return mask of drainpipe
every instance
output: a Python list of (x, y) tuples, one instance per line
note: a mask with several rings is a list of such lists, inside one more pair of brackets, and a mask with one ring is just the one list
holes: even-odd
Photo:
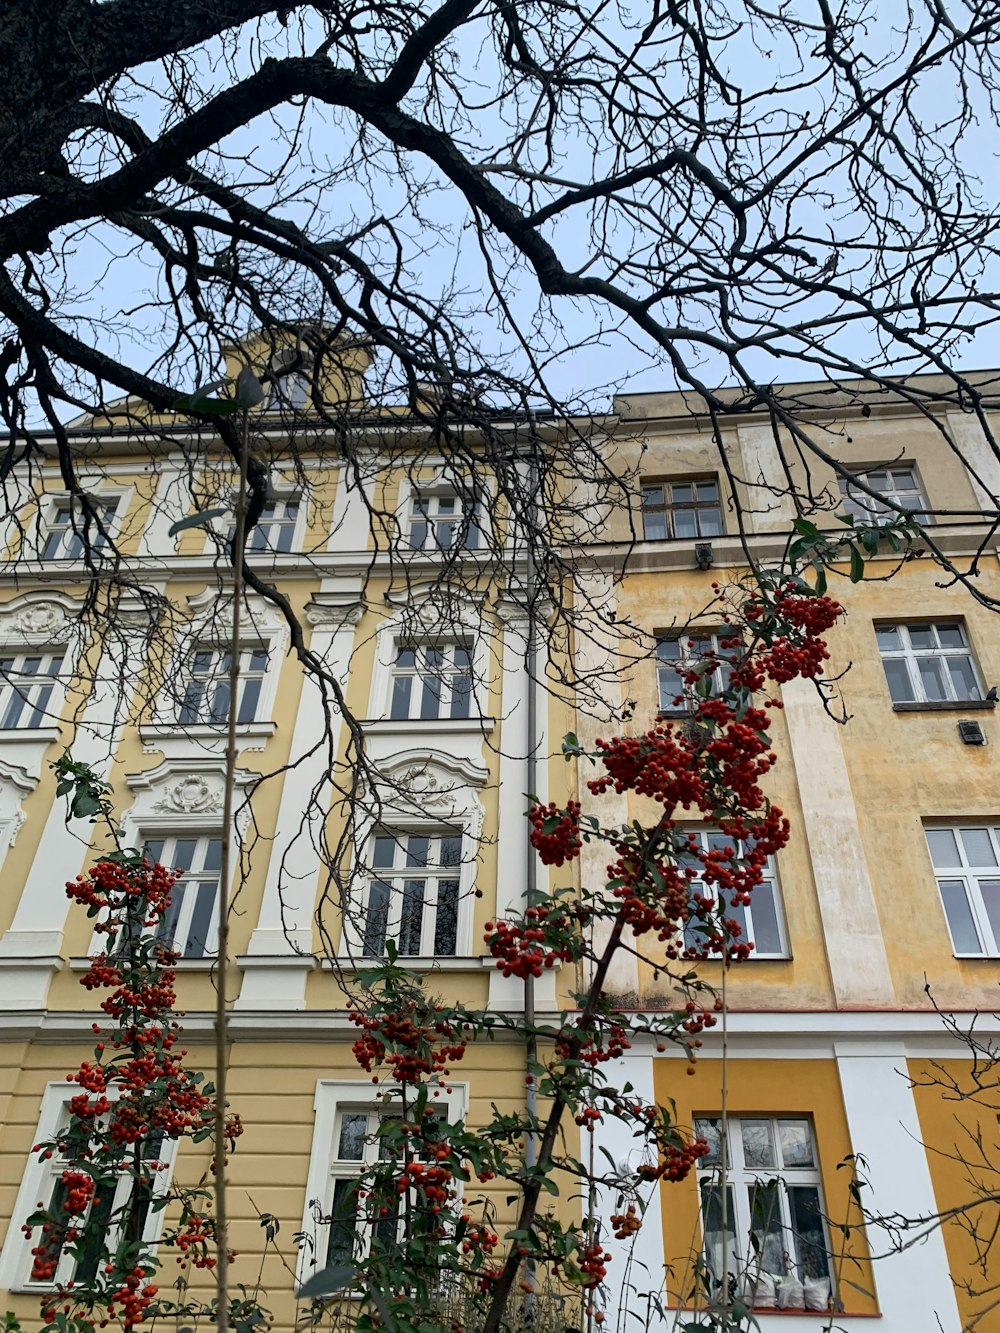
[[(526, 544), (526, 563), (525, 586), (527, 610), (526, 661), (527, 674), (526, 691), (527, 735), (526, 776), (528, 793), (535, 796), (537, 788), (537, 692), (534, 674), (538, 639), (535, 603), (536, 575), (531, 528), (536, 528), (538, 475), (534, 416), (529, 409), (530, 448), (528, 473), (529, 493), (527, 520), (529, 529)], [(537, 1058), (537, 1041), (533, 1031), (535, 1023), (535, 978), (529, 974), (524, 979), (524, 1021), (528, 1031), (526, 1041), (526, 1064), (531, 1080), (526, 1086), (526, 1112), (532, 1122), (537, 1114), (537, 1087), (533, 1068)], [(529, 840), (526, 845), (525, 886), (526, 905), (532, 905), (537, 884), (537, 860), (534, 849)], [(537, 1164), (537, 1135), (529, 1131), (525, 1141), (525, 1163), (529, 1169)]]

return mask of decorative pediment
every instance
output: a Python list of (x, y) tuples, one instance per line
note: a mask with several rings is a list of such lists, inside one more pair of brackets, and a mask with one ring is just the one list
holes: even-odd
[(382, 761), (378, 767), (385, 780), (378, 784), (378, 797), (384, 816), (396, 820), (426, 819), (460, 823), (475, 837), (479, 836), (484, 811), (476, 791), (488, 780), (488, 770), (481, 764), (434, 749), (412, 749), (394, 755)]
[[(161, 826), (180, 827), (187, 829), (219, 828), (224, 810), (225, 794), (225, 765), (218, 757), (204, 757), (166, 760), (153, 769), (128, 776), (125, 781), (136, 797), (127, 815), (130, 824), (144, 831)], [(243, 792), (259, 779), (259, 774), (239, 768), (235, 773), (237, 822), (241, 832), (249, 818)]]
[(386, 600), (394, 611), (382, 629), (429, 635), (459, 631), (476, 637), (483, 631), (482, 618), (485, 593), (471, 596), (467, 589), (431, 582), (387, 591)]
[(59, 593), (47, 593), (43, 595), (31, 594), (18, 597), (0, 606), (0, 643), (9, 648), (67, 643), (75, 629), (80, 609), (79, 604), (67, 595)]

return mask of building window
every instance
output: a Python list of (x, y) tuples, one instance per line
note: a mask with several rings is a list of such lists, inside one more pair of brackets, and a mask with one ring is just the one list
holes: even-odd
[(362, 926), (362, 952), (365, 957), (383, 957), (387, 938), (394, 941), (401, 957), (451, 957), (457, 954), (460, 875), (463, 839), (460, 833), (394, 833), (387, 830), (374, 836), (369, 880)]
[(291, 553), (299, 515), (300, 502), (298, 498), (289, 497), (272, 500), (264, 506), (257, 524), (249, 533), (246, 548), (249, 552)]
[(411, 501), (408, 528), (411, 549), (423, 551), (463, 549), (474, 550), (481, 546), (481, 534), (478, 502), (471, 497), (452, 494), (414, 495)]
[(379, 1109), (354, 1107), (339, 1110), (335, 1120), (326, 1257), (327, 1266), (361, 1261), (368, 1256), (374, 1236), (382, 1249), (390, 1249), (397, 1239), (400, 1222), (398, 1200), (388, 1215), (375, 1219), (366, 1213), (364, 1202), (360, 1197), (361, 1177), (378, 1162), (392, 1159), (395, 1155), (393, 1142), (384, 1132), (391, 1122), (401, 1120)]
[[(730, 1276), (763, 1274), (772, 1280), (792, 1279), (823, 1285), (828, 1300), (830, 1275), (829, 1250), (824, 1226), (820, 1176), (811, 1121), (800, 1117), (778, 1118), (730, 1118), (727, 1141), (727, 1227)], [(718, 1117), (703, 1117), (695, 1120), (696, 1133), (707, 1140), (711, 1152), (700, 1161), (699, 1180), (706, 1265), (717, 1283), (722, 1282), (723, 1248), (722, 1197), (719, 1175), (721, 1167), (723, 1123)]]
[[(113, 1187), (99, 1187), (86, 1218), (93, 1226), (93, 1243), (77, 1254), (70, 1253), (70, 1247), (52, 1240), (45, 1257), (58, 1261), (54, 1277), (44, 1281), (32, 1280), (32, 1247), (45, 1243), (36, 1231), (28, 1238), (20, 1227), (40, 1203), (57, 1214), (65, 1196), (65, 1186), (61, 1178), (68, 1165), (60, 1155), (41, 1162), (35, 1153), (29, 1160), (13, 1215), (17, 1225), (10, 1225), (0, 1265), (0, 1279), (5, 1287), (48, 1290), (57, 1284), (86, 1283), (94, 1281), (106, 1247), (114, 1249), (120, 1238), (120, 1225), (130, 1201), (134, 1178), (124, 1173)], [(145, 1246), (154, 1245), (162, 1228), (164, 1213), (152, 1203), (167, 1192), (177, 1141), (150, 1137), (142, 1144), (145, 1161), (165, 1162), (168, 1169), (156, 1172), (149, 1187), (143, 1191), (139, 1204)], [(70, 1122), (69, 1097), (64, 1084), (50, 1085), (44, 1096), (35, 1142), (54, 1139)]]
[[(196, 650), (180, 704), (177, 722), (186, 725), (219, 725), (227, 722), (230, 702), (230, 653), (224, 649), (207, 647)], [(240, 651), (238, 686), (237, 722), (243, 724), (255, 722), (268, 660), (268, 651), (261, 647), (247, 648)]]
[[(760, 884), (753, 889), (751, 905), (745, 906), (725, 901), (725, 916), (739, 924), (741, 933), (736, 942), (748, 941), (754, 945), (752, 958), (781, 958), (789, 956), (783, 928), (776, 868), (773, 857), (768, 857)], [(699, 828), (683, 830), (685, 834), (696, 841), (702, 853), (733, 847), (733, 839), (717, 830)], [(705, 938), (698, 921), (688, 922), (685, 931), (685, 944), (691, 949), (702, 949)], [(717, 901), (719, 891), (716, 885), (707, 885), (697, 876), (691, 883), (691, 893)], [(703, 865), (698, 857), (681, 858), (696, 871)]]
[[(697, 698), (694, 687), (683, 682), (682, 677), (711, 655), (723, 659), (728, 655), (721, 645), (721, 639), (727, 637), (710, 631), (697, 634), (670, 635), (657, 640), (656, 648), (659, 713), (676, 715), (692, 711)], [(730, 667), (728, 661), (720, 660), (712, 671), (713, 693), (720, 693), (729, 687)]]
[(55, 720), (48, 716), (47, 711), (64, 662), (63, 652), (58, 653), (28, 654), (0, 658), (0, 729), (33, 729)]
[(199, 959), (214, 955), (217, 947), (217, 902), (221, 875), (222, 839), (217, 836), (188, 837), (170, 836), (146, 840), (145, 849), (149, 860), (180, 872), (180, 877), (172, 889), (170, 905), (157, 931), (157, 939), (184, 959)]
[(643, 535), (646, 540), (660, 540), (718, 536), (723, 534), (722, 515), (717, 481), (712, 480), (650, 484), (642, 488)]
[(982, 824), (949, 827), (931, 826), (925, 829), (928, 846), (951, 935), (955, 954), (961, 956), (1000, 956), (1000, 827)]
[(894, 702), (968, 702), (982, 699), (983, 695), (963, 625), (957, 621), (876, 624), (875, 632), (891, 696)]
[(47, 521), (45, 538), (41, 555), (42, 560), (63, 559), (79, 560), (84, 552), (84, 529), (91, 552), (96, 554), (106, 545), (107, 539), (106, 533), (111, 529), (117, 514), (119, 500), (107, 501), (98, 501), (94, 506), (104, 531), (99, 529), (93, 517), (89, 514), (85, 516), (77, 505), (70, 501), (61, 501), (55, 505)]
[(903, 510), (926, 522), (929, 517), (926, 500), (919, 483), (915, 468), (911, 466), (893, 466), (856, 473), (856, 477), (890, 503), (885, 503), (859, 490), (850, 479), (839, 477), (838, 481), (842, 499), (842, 511), (868, 524), (885, 524), (898, 517), (898, 510)]
[(467, 645), (455, 644), (430, 647), (399, 647), (392, 671), (392, 688), (389, 717), (394, 720), (414, 719), (427, 720), (469, 718), (472, 698), (472, 651)]

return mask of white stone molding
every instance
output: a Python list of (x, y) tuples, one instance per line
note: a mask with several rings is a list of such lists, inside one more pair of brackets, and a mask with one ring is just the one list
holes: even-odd
[(0, 605), (0, 647), (10, 651), (63, 645), (69, 642), (75, 630), (80, 610), (79, 603), (63, 592), (46, 592), (22, 594)]
[(5, 757), (0, 757), (0, 866), (7, 850), (13, 844), (25, 818), (21, 802), (34, 790), (37, 779), (23, 767), (9, 763)]
[[(139, 836), (166, 830), (188, 832), (220, 832), (225, 798), (225, 763), (215, 756), (189, 756), (182, 759), (166, 759), (153, 769), (126, 775), (126, 783), (133, 796), (133, 803), (120, 817), (127, 841), (138, 842)], [(250, 813), (246, 803), (239, 796), (260, 779), (260, 775), (248, 770), (237, 769), (234, 775), (238, 809), (236, 819), (237, 832), (242, 836), (249, 825)]]
[[(472, 924), (475, 882), (480, 862), (480, 844), (486, 812), (478, 793), (488, 779), (488, 769), (480, 762), (434, 749), (415, 747), (383, 759), (377, 767), (384, 780), (366, 803), (366, 816), (358, 822), (357, 845), (366, 849), (373, 833), (380, 827), (396, 833), (433, 833), (447, 828), (463, 832), (463, 861), (459, 869), (459, 895), (456, 957), (473, 956)], [(360, 957), (363, 929), (364, 883), (356, 883), (345, 911), (340, 954), (353, 958)], [(429, 960), (409, 960), (424, 971)]]
[[(9, 929), (0, 940), (0, 1011), (44, 1009), (52, 974), (61, 965), (62, 933), (68, 907), (64, 885), (78, 873), (87, 853), (89, 833), (67, 819), (63, 801), (52, 801), (39, 844), (45, 853), (34, 858)], [(125, 631), (108, 641), (75, 732), (73, 751), (75, 760), (89, 765), (99, 779), (106, 778), (118, 746), (125, 717), (129, 715), (134, 689), (144, 670), (150, 620), (141, 602), (123, 599), (119, 609)], [(72, 607), (73, 602), (56, 597), (50, 599)]]
[(747, 507), (754, 533), (789, 532), (795, 517), (794, 504), (787, 493), (789, 484), (783, 468), (771, 424), (738, 426), (737, 432), (743, 463), (744, 479), (750, 491)]
[[(324, 740), (326, 724), (320, 687), (313, 675), (305, 675), (279, 805), (276, 834), (271, 849), (261, 908), (246, 954), (238, 960), (244, 972), (236, 1009), (273, 1012), (304, 1009), (307, 975), (314, 965), (311, 921), (316, 899), (323, 834), (323, 804), (331, 752)], [(365, 610), (357, 595), (320, 591), (306, 607), (306, 620), (313, 626), (310, 648), (339, 683), (345, 683), (354, 644), (355, 630)], [(334, 754), (340, 751), (344, 721), (337, 719), (331, 744)]]
[[(906, 1049), (901, 1043), (893, 1049), (867, 1052), (853, 1044), (844, 1052), (838, 1052), (837, 1063), (852, 1151), (865, 1157), (870, 1191), (865, 1192), (866, 1208), (889, 1215), (913, 1218), (933, 1216), (941, 1206), (936, 1199), (912, 1090), (906, 1078)], [(918, 1329), (958, 1330), (961, 1324), (942, 1231), (932, 1226), (922, 1241), (894, 1255), (892, 1233), (877, 1227), (867, 1226), (867, 1238), (873, 1253), (885, 1255), (873, 1264), (873, 1274), (882, 1315), (879, 1326), (887, 1333), (913, 1333)]]
[(799, 679), (783, 684), (781, 694), (800, 799), (831, 979), (838, 1007), (893, 1007), (896, 1002), (876, 901), (862, 842), (861, 831), (838, 727), (827, 717), (812, 682)]
[(353, 459), (341, 461), (337, 469), (337, 482), (331, 519), (331, 531), (327, 547), (330, 552), (360, 552), (368, 549), (370, 536), (370, 513), (374, 506), (375, 490), (381, 458), (377, 448), (355, 448)]

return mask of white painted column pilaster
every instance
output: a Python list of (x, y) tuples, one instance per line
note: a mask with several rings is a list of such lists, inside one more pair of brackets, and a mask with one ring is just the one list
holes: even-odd
[[(68, 826), (64, 801), (58, 800), (51, 805), (39, 846), (9, 929), (0, 938), (0, 1010), (36, 1010), (45, 1008), (50, 980), (61, 965), (63, 930), (69, 904), (64, 886), (79, 873), (89, 848), (89, 828), (78, 821)], [(140, 676), (144, 673), (148, 648), (149, 617), (144, 609), (122, 606), (115, 612), (115, 635), (106, 641), (91, 687), (90, 697), (78, 723), (72, 746), (73, 759), (88, 764), (101, 780), (108, 777)]]
[(864, 852), (858, 818), (838, 728), (825, 714), (812, 683), (798, 678), (782, 686), (782, 696), (828, 960), (837, 1007), (852, 1008), (892, 1008), (896, 1003), (872, 884)]
[(787, 492), (789, 483), (783, 469), (771, 426), (767, 425), (739, 426), (737, 433), (743, 460), (744, 478), (750, 492), (749, 499), (753, 530), (758, 533), (789, 531), (795, 517), (794, 505)]
[[(601, 1221), (601, 1242), (612, 1257), (607, 1276), (609, 1328), (629, 1328), (629, 1321), (623, 1317), (626, 1310), (637, 1315), (637, 1327), (644, 1327), (651, 1296), (660, 1301), (663, 1295), (665, 1258), (659, 1182), (644, 1186), (642, 1226), (637, 1234), (626, 1240), (615, 1240), (609, 1221), (612, 1214), (624, 1210), (616, 1191), (599, 1188), (595, 1214)], [(608, 1167), (601, 1149), (605, 1150), (626, 1176), (634, 1171), (646, 1156), (630, 1126), (621, 1120), (606, 1118), (595, 1127), (593, 1135), (594, 1160), (599, 1172)], [(638, 1100), (645, 1104), (656, 1104), (652, 1056), (635, 1049), (627, 1056), (603, 1066), (610, 1085), (620, 1088), (630, 1084)], [(585, 1161), (588, 1154), (590, 1134), (583, 1132), (581, 1150)]]
[(369, 546), (372, 520), (370, 506), (374, 507), (375, 486), (380, 458), (376, 450), (363, 449), (357, 452), (355, 462), (344, 461), (339, 466), (331, 524), (332, 529), (328, 545), (329, 551), (365, 551)]
[[(620, 636), (616, 620), (617, 598), (612, 576), (602, 569), (578, 573), (576, 603), (585, 622), (576, 636), (576, 676), (582, 681), (591, 681), (576, 716), (576, 733), (584, 751), (593, 751), (597, 738), (607, 735), (609, 728), (620, 728), (623, 705), (621, 682)], [(626, 793), (618, 794), (612, 789), (600, 798), (593, 798), (582, 785), (580, 795), (584, 815), (594, 814), (606, 828), (628, 823), (628, 799)], [(638, 997), (638, 964), (634, 955), (619, 949), (608, 973), (605, 988), (609, 994), (635, 1001)], [(597, 840), (584, 843), (579, 859), (581, 884), (592, 891), (605, 883), (609, 858), (607, 844)], [(594, 927), (594, 948), (598, 953), (610, 934), (610, 924), (601, 920)], [(580, 768), (581, 784), (599, 772), (586, 765)]]
[[(935, 1214), (937, 1207), (914, 1099), (906, 1077), (906, 1053), (902, 1043), (867, 1043), (867, 1050), (857, 1043), (839, 1042), (835, 1051), (852, 1149), (865, 1157), (871, 1191), (865, 1191), (865, 1206), (872, 1211), (912, 1218)], [(892, 1253), (892, 1238), (885, 1230), (869, 1225), (867, 1234), (870, 1251), (876, 1258), (873, 1267), (883, 1333), (916, 1333), (916, 1329), (958, 1333), (961, 1324), (941, 1229), (933, 1229), (926, 1239), (899, 1254)]]
[[(503, 625), (501, 680), (502, 717), (499, 768), (496, 915), (521, 914), (524, 909), (529, 859), (536, 855), (529, 842), (529, 827), (526, 815), (529, 794), (544, 802), (548, 801), (549, 697), (544, 685), (544, 663), (545, 625), (539, 625), (533, 673), (536, 702), (536, 736), (529, 735), (528, 690), (532, 688), (527, 662), (529, 621), (526, 606), (503, 598), (496, 608)], [(504, 978), (498, 968), (490, 967), (489, 1007), (510, 1011), (524, 1009), (524, 983), (516, 977)], [(556, 1008), (555, 975), (548, 969), (535, 982), (535, 1009), (542, 1011)], [(529, 792), (529, 756), (533, 752), (536, 759), (533, 791)], [(547, 870), (538, 862), (537, 871), (539, 882), (543, 884)]]
[(984, 435), (978, 419), (973, 415), (958, 413), (948, 413), (947, 418), (948, 427), (965, 463), (969, 478), (978, 501), (985, 508), (995, 510), (1000, 506), (1000, 462)]
[[(315, 677), (305, 675), (293, 733), (289, 766), (284, 776), (275, 835), (271, 848), (261, 910), (246, 953), (237, 960), (243, 971), (242, 986), (234, 1007), (238, 1010), (300, 1010), (304, 1008), (307, 977), (315, 965), (311, 919), (314, 908), (321, 857), (316, 847), (325, 814), (316, 809), (316, 796), (329, 770), (330, 754), (326, 744), (316, 744), (326, 729), (321, 691)], [(362, 603), (319, 593), (306, 609), (306, 618), (313, 627), (310, 646), (342, 685), (346, 682), (356, 629), (364, 610)], [(334, 753), (340, 751), (340, 722), (333, 738)]]

